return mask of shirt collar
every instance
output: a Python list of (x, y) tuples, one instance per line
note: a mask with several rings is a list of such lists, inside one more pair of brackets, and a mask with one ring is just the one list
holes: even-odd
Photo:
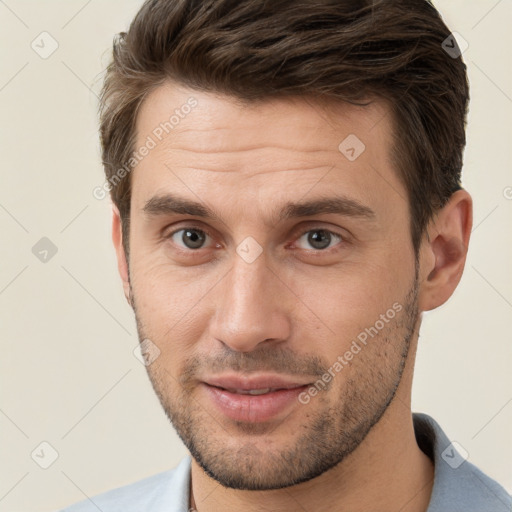
[(460, 511), (468, 512), (490, 510), (494, 512), (508, 512), (512, 511), (510, 497), (500, 485), (467, 460), (468, 454), (462, 445), (456, 441), (451, 441), (434, 419), (424, 413), (412, 413), (416, 439), (419, 447), (434, 463), (434, 481), (430, 501), (427, 512), (444, 512), (448, 510), (455, 512)]

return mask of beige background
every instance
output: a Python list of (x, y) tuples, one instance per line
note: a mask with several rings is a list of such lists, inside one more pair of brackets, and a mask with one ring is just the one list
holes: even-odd
[[(138, 342), (132, 313), (124, 299), (109, 236), (110, 208), (108, 199), (100, 201), (92, 197), (92, 189), (103, 182), (97, 134), (96, 108), (101, 72), (107, 62), (113, 34), (125, 29), (141, 3), (137, 0), (40, 1), (0, 0), (0, 101), (1, 159), (0, 218), (1, 231), (0, 300), (1, 342), (0, 440), (1, 444), (0, 511), (49, 511), (174, 466), (186, 452), (155, 398), (143, 365), (132, 354)], [(469, 45), (464, 54), (472, 85), (464, 184), (475, 198), (475, 226), (465, 277), (450, 303), (424, 317), (413, 395), (413, 410), (426, 412), (438, 420), (449, 436), (468, 450), (470, 460), (512, 492), (512, 350), (510, 321), (512, 317), (512, 192), (510, 123), (512, 119), (511, 29), (512, 5), (508, 0), (463, 1), (446, 0), (435, 2), (451, 30), (459, 32)], [(58, 459), (47, 469), (40, 468), (30, 455), (45, 440), (58, 452)], [(50, 33), (60, 47), (44, 60), (30, 46), (42, 31)], [(45, 263), (36, 258), (31, 249), (42, 237), (48, 237), (59, 251)], [(51, 450), (43, 449), (46, 462)]]

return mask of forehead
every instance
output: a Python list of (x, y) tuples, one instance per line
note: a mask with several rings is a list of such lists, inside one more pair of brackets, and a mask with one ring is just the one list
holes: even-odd
[[(152, 91), (145, 99), (137, 117), (138, 142), (142, 142), (144, 137), (152, 133), (168, 147), (187, 141), (189, 130), (202, 131), (201, 136), (194, 139), (194, 148), (201, 149), (214, 144), (219, 150), (225, 142), (230, 150), (237, 146), (247, 146), (253, 139), (255, 130), (259, 130), (257, 142), (261, 144), (275, 142), (275, 134), (301, 136), (319, 132), (325, 138), (325, 146), (332, 147), (333, 142), (339, 141), (344, 129), (350, 125), (361, 138), (369, 139), (374, 137), (382, 139), (384, 133), (390, 135), (392, 118), (390, 109), (386, 99), (373, 97), (368, 105), (363, 106), (299, 96), (268, 98), (250, 102), (217, 93), (208, 93), (187, 88), (171, 82), (167, 82)], [(294, 141), (299, 149), (317, 145), (317, 141), (305, 138)], [(227, 137), (223, 141), (222, 132), (237, 131), (236, 140)]]
[(193, 195), (215, 197), (215, 192), (254, 194), (256, 188), (262, 197), (276, 201), (289, 195), (301, 195), (313, 187), (320, 193), (328, 192), (334, 186), (365, 202), (375, 202), (379, 193), (399, 195), (404, 198), (405, 192), (390, 162), (389, 156), (392, 142), (392, 121), (390, 107), (383, 99), (374, 99), (365, 107), (340, 102), (324, 101), (303, 97), (274, 98), (247, 104), (230, 96), (193, 90), (169, 82), (151, 91), (138, 113), (136, 129), (136, 150), (146, 145), (152, 147), (136, 166), (132, 176), (132, 200), (141, 203), (152, 195), (178, 187)]

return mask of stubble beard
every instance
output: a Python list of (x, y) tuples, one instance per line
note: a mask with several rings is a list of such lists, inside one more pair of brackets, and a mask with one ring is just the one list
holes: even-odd
[[(182, 374), (176, 377), (156, 362), (146, 367), (154, 390), (167, 416), (194, 459), (207, 474), (225, 487), (243, 490), (267, 490), (284, 488), (312, 479), (339, 464), (359, 446), (373, 427), (377, 424), (393, 400), (401, 380), (418, 320), (418, 272), (403, 302), (403, 315), (392, 320), (375, 339), (371, 339), (341, 372), (347, 374), (341, 388), (334, 377), (328, 393), (319, 392), (307, 405), (297, 404), (290, 415), (277, 424), (249, 424), (242, 422), (232, 422), (228, 425), (222, 417), (216, 417), (202, 406), (196, 397), (197, 380), (193, 378), (201, 364), (213, 363), (212, 359), (203, 360), (195, 359), (185, 362)], [(265, 360), (234, 352), (214, 362), (217, 367), (225, 363), (224, 369), (248, 371), (260, 368), (285, 370), (288, 353), (280, 353), (281, 359), (273, 359), (272, 351), (262, 351)], [(315, 368), (321, 377), (322, 371), (334, 364), (319, 364), (318, 357), (289, 365), (294, 368)], [(143, 323), (137, 312), (135, 297), (132, 299), (140, 341), (151, 337), (150, 332), (144, 332)], [(287, 432), (286, 442), (276, 447), (274, 433), (279, 433), (279, 439), (283, 439), (283, 432)], [(157, 346), (165, 346), (161, 341), (155, 340)], [(334, 401), (332, 395), (338, 391), (338, 396)]]

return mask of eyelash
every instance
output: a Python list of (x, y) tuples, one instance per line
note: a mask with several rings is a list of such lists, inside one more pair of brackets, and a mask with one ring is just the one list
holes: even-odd
[(301, 232), (297, 239), (298, 240), (308, 233), (315, 232), (321, 232), (328, 233), (331, 237), (339, 239), (339, 243), (325, 249), (303, 249), (305, 250), (320, 254), (325, 253), (329, 253), (336, 250), (339, 250), (339, 246), (346, 242), (346, 237), (338, 233), (325, 228), (319, 227), (313, 227)]
[[(296, 238), (298, 240), (310, 232), (320, 231), (328, 234), (340, 240), (340, 242), (334, 246), (324, 249), (303, 249), (313, 253), (329, 253), (338, 246), (347, 242), (346, 236), (322, 227), (313, 227), (301, 231)], [(195, 231), (206, 235), (213, 239), (214, 237), (211, 232), (203, 228), (199, 228), (192, 226), (186, 226), (175, 230), (165, 237), (167, 239), (171, 239), (177, 233), (187, 230)], [(188, 253), (199, 252), (203, 247), (196, 249), (185, 248), (177, 247), (180, 251)]]

